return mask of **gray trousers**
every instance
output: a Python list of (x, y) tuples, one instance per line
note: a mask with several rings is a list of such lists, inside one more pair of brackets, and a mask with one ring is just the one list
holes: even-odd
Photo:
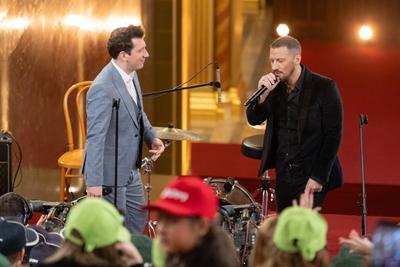
[[(132, 234), (143, 234), (144, 230), (144, 226), (146, 222), (147, 216), (147, 211), (142, 209), (142, 207), (145, 203), (143, 187), (138, 168), (132, 172), (131, 176), (128, 180), (127, 185), (117, 187), (117, 209), (124, 215), (125, 219), (124, 224), (127, 228)], [(114, 204), (114, 187), (112, 187), (112, 192), (108, 195), (104, 196), (104, 198), (111, 203)]]

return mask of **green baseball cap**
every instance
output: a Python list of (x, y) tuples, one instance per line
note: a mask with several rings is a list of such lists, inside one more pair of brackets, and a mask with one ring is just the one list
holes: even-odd
[(300, 207), (288, 207), (279, 215), (275, 231), (274, 230), (273, 240), (274, 244), (280, 249), (289, 253), (300, 252), (303, 258), (308, 261), (312, 261), (315, 257), (317, 252), (324, 248), (327, 242), (327, 223), (318, 212), (308, 209)]
[[(86, 252), (92, 252), (95, 248), (100, 248), (111, 245), (118, 241), (123, 242), (130, 242), (130, 233), (123, 225), (123, 218), (112, 204), (100, 198), (86, 198), (72, 208), (67, 217), (66, 226), (64, 232), (64, 237), (77, 245), (83, 245)], [(82, 236), (80, 238), (72, 234), (72, 230), (76, 230)]]
[(154, 265), (155, 266), (160, 267), (164, 267), (166, 263), (167, 253), (161, 248), (160, 241), (159, 237), (156, 237), (153, 242), (152, 251), (152, 262)]

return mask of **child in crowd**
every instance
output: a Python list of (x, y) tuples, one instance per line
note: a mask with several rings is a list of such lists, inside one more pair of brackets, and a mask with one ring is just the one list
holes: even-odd
[(129, 232), (123, 225), (123, 219), (114, 206), (102, 199), (98, 198), (89, 198), (79, 202), (76, 206), (72, 208), (68, 215), (64, 232), (65, 241), (57, 253), (38, 266), (68, 266), (72, 267), (77, 266), (104, 266), (111, 267), (142, 266), (143, 260), (140, 254), (130, 241), (131, 237)]
[(158, 211), (158, 222), (157, 229), (159, 248), (165, 252), (166, 256), (165, 260), (162, 264), (167, 267), (203, 267), (207, 266), (220, 267), (234, 267), (239, 266), (239, 260), (236, 254), (233, 242), (224, 231), (214, 224), (218, 208), (218, 201), (215, 192), (198, 177), (181, 177), (171, 182), (170, 182), (162, 192), (159, 200), (155, 201), (145, 208)]
[(0, 216), (0, 253), (8, 259), (12, 266), (22, 266), (23, 261), (25, 253), (26, 246), (32, 246), (38, 242), (38, 237), (37, 233), (30, 229), (25, 228), (24, 224), (11, 220), (7, 220)]
[(327, 237), (327, 224), (317, 211), (302, 207), (295, 206), (287, 208), (277, 217), (273, 217), (266, 220), (261, 226), (257, 233), (256, 242), (253, 254), (252, 263), (252, 267), (276, 267), (280, 266), (295, 267), (324, 267), (328, 266), (329, 256), (326, 249)]

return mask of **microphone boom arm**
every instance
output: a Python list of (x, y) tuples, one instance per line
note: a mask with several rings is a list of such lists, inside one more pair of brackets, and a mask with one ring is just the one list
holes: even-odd
[(181, 91), (190, 89), (203, 87), (210, 86), (216, 87), (220, 86), (220, 83), (215, 81), (212, 81), (212, 82), (200, 84), (189, 86), (183, 87), (179, 86), (174, 88), (164, 90), (153, 92), (142, 94), (143, 97), (152, 96), (156, 96), (165, 94), (173, 92)]

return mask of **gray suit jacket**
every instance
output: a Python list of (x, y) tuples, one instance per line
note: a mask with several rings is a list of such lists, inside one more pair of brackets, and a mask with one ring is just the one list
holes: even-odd
[[(115, 113), (112, 107), (113, 99), (120, 99), (119, 118), (118, 169), (118, 186), (126, 185), (130, 176), (136, 168), (136, 161), (141, 153), (140, 127), (135, 112), (134, 103), (126, 88), (124, 81), (116, 68), (115, 68), (111, 62), (105, 66), (95, 79), (87, 95), (86, 111), (87, 113), (87, 131), (86, 144), (82, 168), (82, 172), (85, 178), (86, 186), (114, 185), (115, 161)], [(145, 143), (150, 147), (152, 141), (155, 137), (155, 133), (144, 111), (142, 109), (143, 123), (143, 138)], [(140, 84), (136, 73), (133, 80), (138, 93), (138, 98), (143, 108)]]

